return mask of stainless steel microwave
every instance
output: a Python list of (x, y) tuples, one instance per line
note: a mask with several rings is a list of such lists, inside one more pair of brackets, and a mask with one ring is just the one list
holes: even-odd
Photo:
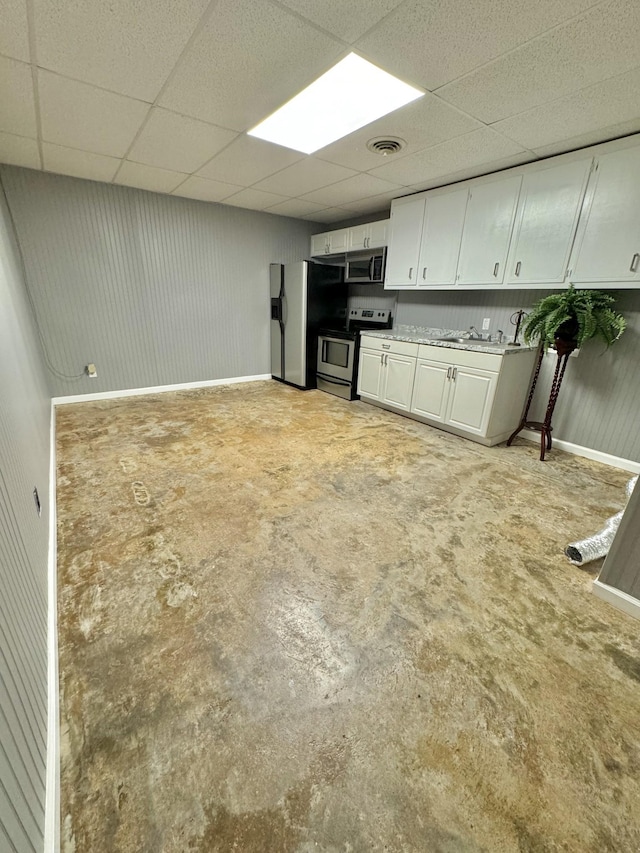
[(363, 284), (384, 283), (385, 268), (386, 260), (386, 247), (370, 251), (348, 253), (346, 256), (345, 279), (346, 283), (359, 283)]

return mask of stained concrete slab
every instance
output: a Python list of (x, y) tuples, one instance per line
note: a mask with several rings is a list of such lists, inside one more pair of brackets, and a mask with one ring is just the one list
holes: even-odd
[(638, 624), (589, 594), (592, 575), (569, 564), (561, 552), (566, 543), (594, 531), (623, 504), (626, 473), (556, 451), (540, 464), (535, 444), (486, 448), (360, 402), (350, 403), (316, 391), (303, 393), (271, 381), (212, 389), (66, 406), (57, 411), (60, 670), (62, 714), (62, 814), (64, 851), (302, 851), (635, 851), (640, 849), (640, 651)]

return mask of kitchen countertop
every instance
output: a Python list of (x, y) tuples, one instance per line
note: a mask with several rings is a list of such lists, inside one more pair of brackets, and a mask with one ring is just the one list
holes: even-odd
[(509, 345), (508, 340), (501, 344), (494, 343), (470, 338), (462, 343), (439, 340), (444, 337), (468, 337), (467, 331), (400, 325), (392, 329), (381, 331), (370, 331), (362, 332), (367, 336), (455, 349), (475, 351), (503, 355), (532, 351), (537, 349), (537, 345), (528, 345), (524, 344), (516, 347)]

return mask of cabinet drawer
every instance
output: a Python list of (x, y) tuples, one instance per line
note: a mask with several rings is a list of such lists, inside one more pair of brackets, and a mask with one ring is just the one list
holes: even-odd
[(372, 350), (409, 356), (417, 356), (419, 347), (417, 343), (371, 337), (363, 335), (361, 338), (361, 347)]
[(420, 344), (418, 353), (420, 358), (441, 363), (458, 365), (496, 372), (500, 372), (503, 356), (501, 355), (467, 350), (463, 350), (450, 347), (443, 347)]

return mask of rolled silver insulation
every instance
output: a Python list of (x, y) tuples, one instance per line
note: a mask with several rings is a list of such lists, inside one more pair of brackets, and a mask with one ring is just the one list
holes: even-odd
[[(565, 549), (565, 554), (573, 565), (582, 565), (607, 555), (625, 511), (621, 511), (608, 519), (603, 528), (597, 533), (583, 540), (569, 544)], [(627, 482), (626, 489), (627, 502), (630, 497), (638, 480), (637, 476), (632, 478)]]

